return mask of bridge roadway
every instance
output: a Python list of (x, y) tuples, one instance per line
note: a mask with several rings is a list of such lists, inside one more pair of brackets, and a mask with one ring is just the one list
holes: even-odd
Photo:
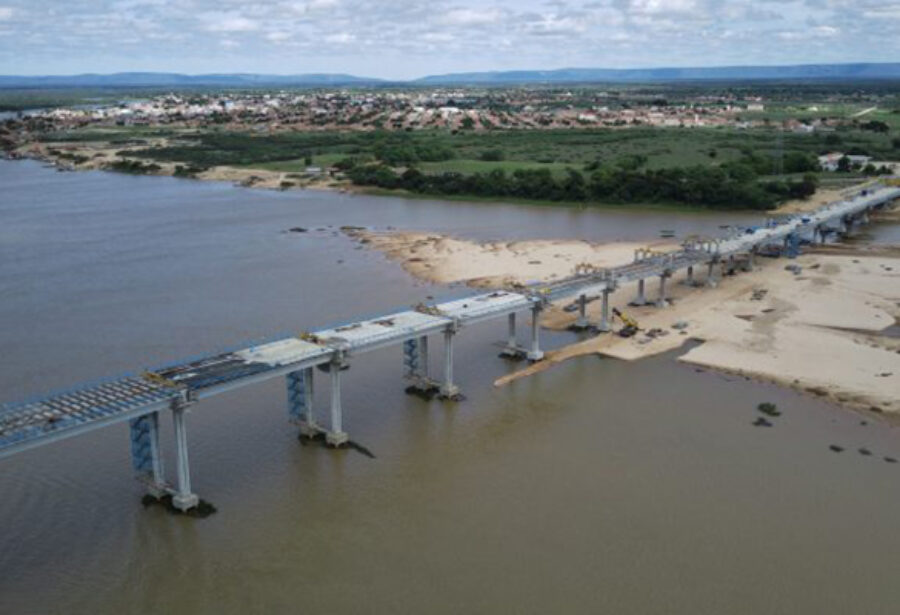
[[(464, 326), (507, 316), (509, 339), (503, 354), (536, 361), (544, 358), (539, 343), (540, 313), (548, 303), (575, 297), (580, 314), (575, 326), (609, 331), (609, 295), (624, 283), (637, 282), (638, 294), (633, 303), (646, 304), (645, 279), (659, 276), (658, 306), (666, 305), (665, 281), (680, 269), (687, 269), (687, 283), (694, 283), (693, 267), (704, 264), (708, 266), (706, 283), (715, 284), (714, 268), (732, 263), (736, 255), (745, 255), (751, 266), (753, 255), (764, 246), (777, 246), (791, 253), (801, 241), (825, 240), (828, 234), (847, 232), (854, 223), (867, 221), (869, 211), (900, 197), (900, 188), (879, 186), (804, 215), (795, 215), (780, 221), (770, 220), (761, 228), (745, 229), (721, 239), (688, 241), (679, 251), (664, 253), (638, 250), (631, 264), (602, 270), (587, 267), (575, 275), (555, 282), (479, 294), (312, 332), (134, 374), (0, 407), (0, 458), (120, 422), (129, 421), (133, 469), (155, 497), (171, 495), (173, 506), (185, 511), (197, 505), (199, 500), (191, 489), (185, 418), (186, 410), (207, 397), (276, 377), (287, 378), (289, 417), (307, 437), (323, 437), (330, 446), (342, 446), (349, 441), (342, 422), (340, 375), (350, 359), (380, 348), (402, 345), (405, 377), (410, 383), (410, 391), (452, 400), (461, 397), (453, 376), (454, 337)], [(167, 483), (160, 454), (159, 425), (161, 412), (170, 410), (173, 416), (177, 472), (175, 484)], [(326, 427), (318, 424), (313, 407), (314, 367), (330, 374), (330, 424)], [(430, 378), (428, 344), (431, 335), (443, 336), (443, 372), (439, 381)], [(517, 343), (516, 314), (531, 311), (530, 345), (524, 348)], [(600, 323), (589, 324), (584, 310), (588, 297), (602, 298)]]

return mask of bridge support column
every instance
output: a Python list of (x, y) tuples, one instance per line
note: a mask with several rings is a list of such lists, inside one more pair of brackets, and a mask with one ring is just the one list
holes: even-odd
[(636, 306), (642, 306), (648, 304), (645, 295), (645, 279), (641, 278), (638, 282), (637, 291), (637, 295), (635, 299), (631, 302), (631, 305)]
[(290, 421), (299, 425), (301, 435), (305, 437), (314, 437), (322, 431), (316, 423), (313, 404), (313, 367), (288, 373), (286, 377), (288, 396), (288, 409)]
[(707, 287), (716, 287), (718, 282), (715, 276), (715, 268), (717, 263), (714, 261), (710, 261), (708, 264), (708, 269), (707, 273), (706, 282)]
[(668, 304), (666, 296), (666, 280), (668, 276), (665, 274), (660, 275), (659, 290), (659, 296), (655, 306), (660, 307), (666, 307)]
[(579, 330), (583, 330), (589, 328), (589, 322), (586, 316), (586, 311), (587, 299), (585, 295), (580, 295), (578, 299), (579, 316), (572, 328)]
[(459, 388), (453, 383), (453, 347), (455, 331), (455, 327), (448, 327), (444, 333), (444, 378), (440, 388), (440, 398), (448, 400), (457, 400), (460, 396)]
[(331, 362), (329, 371), (331, 380), (331, 386), (330, 429), (325, 433), (326, 444), (332, 447), (338, 447), (344, 445), (349, 441), (349, 437), (347, 433), (343, 431), (342, 420), (341, 385), (340, 386), (341, 374), (341, 369), (344, 364), (343, 356), (339, 355)]
[(404, 377), (412, 383), (407, 390), (408, 394), (412, 392), (431, 393), (437, 388), (429, 376), (428, 336), (422, 336), (416, 339), (406, 340), (403, 345), (404, 361), (405, 372)]
[(531, 361), (539, 361), (544, 358), (544, 353), (540, 349), (539, 337), (540, 325), (540, 317), (542, 310), (541, 306), (535, 305), (532, 309), (532, 324), (531, 339), (532, 337), (531, 349), (527, 354), (527, 358)]
[(172, 499), (172, 505), (183, 512), (198, 505), (199, 499), (197, 495), (192, 492), (190, 474), (185, 417), (188, 407), (186, 403), (179, 401), (173, 404), (172, 408), (176, 449), (177, 481), (177, 487)]
[(153, 412), (130, 421), (132, 463), (137, 479), (144, 483), (148, 494), (158, 498), (166, 494), (167, 488), (165, 481), (159, 442), (159, 412)]
[(597, 328), (599, 332), (604, 333), (608, 332), (612, 329), (609, 324), (609, 296), (611, 291), (607, 289), (602, 290), (601, 305), (601, 315), (600, 322)]
[(507, 343), (501, 352), (499, 356), (508, 358), (521, 359), (523, 355), (523, 351), (519, 348), (517, 340), (516, 321), (516, 313), (513, 312), (508, 315), (508, 332)]
[(747, 255), (747, 259), (745, 263), (744, 271), (748, 272), (752, 271), (755, 265), (755, 256), (756, 250), (754, 248), (749, 251)]

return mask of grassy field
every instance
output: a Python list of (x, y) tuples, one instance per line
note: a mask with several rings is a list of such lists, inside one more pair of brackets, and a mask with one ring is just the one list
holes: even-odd
[(436, 173), (453, 172), (465, 174), (482, 173), (488, 173), (499, 168), (509, 172), (524, 168), (531, 169), (549, 169), (552, 173), (562, 176), (570, 165), (562, 163), (546, 163), (514, 160), (492, 161), (464, 159), (453, 159), (448, 161), (418, 163), (417, 168), (426, 173)]
[[(239, 165), (244, 168), (249, 168), (267, 170), (279, 172), (303, 172), (309, 166), (306, 161), (306, 157), (293, 159), (267, 162), (262, 162)], [(328, 168), (347, 156), (343, 154), (329, 153), (331, 154), (316, 154), (311, 156), (312, 160), (312, 166), (318, 166), (324, 168)]]

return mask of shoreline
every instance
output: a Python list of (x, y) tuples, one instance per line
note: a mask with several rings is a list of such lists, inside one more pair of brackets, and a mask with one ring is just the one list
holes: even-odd
[[(491, 197), (475, 195), (435, 195), (357, 185), (345, 178), (334, 178), (326, 173), (319, 176), (304, 176), (303, 172), (279, 171), (243, 166), (220, 165), (186, 175), (177, 175), (176, 167), (191, 167), (188, 163), (129, 157), (126, 153), (131, 149), (143, 149), (168, 146), (168, 138), (161, 138), (139, 146), (117, 146), (108, 142), (30, 142), (18, 145), (8, 153), (14, 155), (8, 159), (32, 159), (54, 166), (61, 171), (97, 170), (137, 175), (178, 177), (203, 181), (224, 181), (239, 187), (284, 191), (308, 189), (414, 200), (518, 205), (566, 208), (580, 210), (597, 210), (641, 212), (675, 212), (687, 214), (730, 214), (785, 215), (812, 210), (832, 200), (839, 200), (843, 194), (873, 181), (867, 180), (846, 188), (836, 189), (819, 189), (810, 199), (786, 201), (773, 210), (763, 210), (746, 208), (722, 209), (672, 202), (624, 203), (608, 202), (554, 201), (509, 197)], [(108, 165), (122, 162), (159, 166), (155, 170), (130, 172), (113, 169)], [(83, 157), (85, 161), (75, 161), (73, 157)]]

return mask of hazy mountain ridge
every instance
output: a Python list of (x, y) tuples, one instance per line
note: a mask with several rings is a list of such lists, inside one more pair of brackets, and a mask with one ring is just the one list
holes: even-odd
[(408, 81), (395, 81), (344, 74), (318, 73), (290, 75), (272, 75), (245, 73), (221, 73), (190, 75), (176, 73), (132, 72), (108, 74), (86, 74), (66, 76), (0, 76), (0, 88), (77, 87), (177, 87), (210, 86), (228, 87), (372, 85), (391, 84), (429, 85), (563, 83), (624, 83), (722, 80), (773, 80), (798, 79), (849, 80), (900, 79), (900, 63), (855, 63), (851, 64), (821, 64), (782, 66), (740, 66), (630, 69), (570, 68), (551, 70), (490, 71), (432, 75)]
[(900, 79), (900, 63), (858, 63), (854, 64), (827, 64), (780, 66), (730, 66), (726, 67), (686, 68), (613, 69), (573, 68), (544, 71), (506, 71), (459, 73), (429, 76), (418, 79), (416, 83), (438, 84), (444, 83), (561, 83), (608, 82), (645, 82), (711, 80), (738, 80), (815, 79)]

